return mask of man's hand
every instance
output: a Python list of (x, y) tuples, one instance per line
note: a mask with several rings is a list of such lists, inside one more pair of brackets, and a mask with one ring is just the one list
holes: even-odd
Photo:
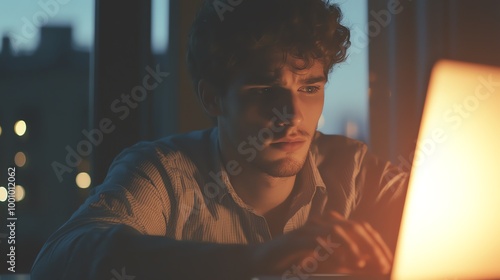
[(392, 254), (381, 237), (369, 224), (346, 220), (338, 212), (329, 212), (320, 218), (311, 220), (301, 228), (268, 242), (256, 246), (254, 252), (254, 267), (257, 274), (298, 274), (331, 273), (378, 274), (389, 274), (392, 264)]

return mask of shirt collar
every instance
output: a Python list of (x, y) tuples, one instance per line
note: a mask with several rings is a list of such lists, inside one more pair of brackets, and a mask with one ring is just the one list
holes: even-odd
[(309, 151), (301, 171), (297, 174), (295, 186), (297, 189), (291, 203), (291, 207), (292, 212), (296, 211), (301, 207), (305, 205), (310, 203), (318, 190), (323, 193), (326, 193), (326, 187), (315, 164), (315, 161), (311, 152)]

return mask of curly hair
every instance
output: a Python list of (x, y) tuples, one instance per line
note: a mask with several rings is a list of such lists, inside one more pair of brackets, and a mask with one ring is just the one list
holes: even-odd
[[(283, 65), (289, 55), (304, 61), (303, 66), (292, 66), (299, 70), (307, 69), (317, 60), (322, 62), (326, 78), (334, 65), (345, 60), (347, 50), (350, 45), (350, 30), (341, 24), (342, 13), (338, 6), (326, 0), (205, 0), (193, 23), (189, 37), (187, 56), (188, 68), (196, 90), (199, 80), (205, 79), (215, 86), (224, 89), (234, 74), (245, 67), (245, 62), (252, 61), (252, 58), (271, 51), (280, 51), (283, 55)], [(232, 7), (236, 1), (239, 5)]]

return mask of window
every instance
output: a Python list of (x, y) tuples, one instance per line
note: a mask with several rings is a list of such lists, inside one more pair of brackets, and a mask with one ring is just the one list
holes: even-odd
[[(7, 186), (7, 167), (16, 166), (16, 215), (18, 222), (16, 229), (16, 253), (19, 257), (15, 272), (28, 273), (33, 260), (41, 246), (48, 236), (69, 217), (87, 195), (89, 190), (82, 189), (88, 182), (83, 174), (90, 168), (88, 158), (74, 154), (74, 150), (86, 148), (76, 146), (83, 136), (82, 131), (88, 127), (89, 82), (90, 52), (93, 46), (94, 26), (94, 1), (45, 0), (37, 1), (20, 0), (1, 2), (0, 32), (3, 38), (0, 53), (0, 155), (0, 211), (7, 214), (7, 206), (5, 194)], [(60, 164), (59, 169), (69, 171), (59, 175), (54, 168), (54, 163)], [(5, 255), (1, 255), (1, 261), (4, 262)]]
[(324, 110), (318, 125), (319, 130), (327, 134), (340, 134), (367, 142), (369, 141), (368, 104), (369, 92), (368, 57), (368, 36), (366, 31), (368, 26), (368, 4), (366, 0), (358, 0), (354, 1), (345, 1), (338, 3), (344, 15), (343, 24), (347, 26), (351, 31), (351, 46), (348, 51), (348, 57), (347, 61), (336, 66), (330, 75), (326, 90)]

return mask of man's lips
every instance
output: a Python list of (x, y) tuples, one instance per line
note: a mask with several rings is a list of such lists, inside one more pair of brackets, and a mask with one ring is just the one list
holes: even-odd
[(271, 143), (271, 147), (287, 152), (293, 152), (301, 148), (306, 142), (306, 140), (302, 138), (296, 138), (292, 139), (283, 139), (275, 141), (276, 142)]

